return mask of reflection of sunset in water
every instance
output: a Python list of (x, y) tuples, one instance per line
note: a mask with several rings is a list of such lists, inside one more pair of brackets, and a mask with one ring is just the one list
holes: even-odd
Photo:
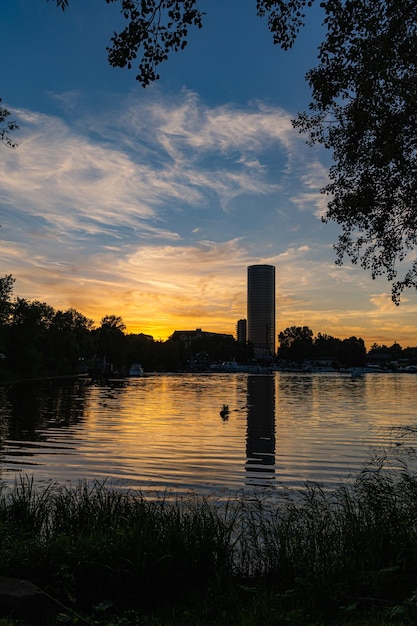
[[(110, 446), (114, 455), (125, 463), (125, 477), (135, 480), (138, 475), (145, 484), (149, 481), (163, 487), (183, 488), (189, 483), (193, 485), (205, 482), (227, 486), (228, 467), (234, 461), (239, 464), (239, 456), (229, 452), (235, 449), (244, 453), (244, 430), (239, 427), (239, 421), (244, 422), (246, 415), (234, 412), (238, 419), (232, 419), (226, 425), (220, 417), (220, 409), (225, 398), (231, 407), (237, 406), (238, 378), (228, 376), (223, 382), (223, 391), (213, 395), (210, 378), (187, 376), (157, 376), (129, 382), (129, 393), (110, 391), (104, 409), (107, 437), (103, 440), (102, 432), (103, 418), (99, 416), (102, 393), (97, 388), (92, 399), (96, 404), (97, 415), (89, 433), (89, 440), (100, 443), (106, 451)], [(230, 451), (224, 456), (220, 451), (225, 447)]]
[[(3, 445), (0, 451), (0, 464), (3, 480), (12, 481), (21, 473), (33, 474), (35, 480), (54, 480), (62, 483), (105, 478), (112, 484), (151, 490), (171, 489), (180, 492), (191, 490), (204, 493), (301, 486), (306, 479), (333, 484), (359, 470), (372, 454), (392, 451), (414, 462), (410, 441), (399, 439), (392, 427), (414, 424), (414, 389), (417, 378), (411, 375), (390, 375), (370, 374), (354, 380), (349, 375), (327, 374), (315, 375), (278, 373), (267, 377), (242, 374), (187, 375), (164, 375), (116, 381), (104, 386), (93, 383), (41, 384), (13, 387), (2, 391), (0, 420)], [(224, 403), (230, 408), (227, 417), (219, 415)]]

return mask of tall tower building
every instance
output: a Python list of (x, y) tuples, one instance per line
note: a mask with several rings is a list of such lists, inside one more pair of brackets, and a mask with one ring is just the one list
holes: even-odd
[(247, 339), (254, 345), (256, 354), (260, 356), (275, 355), (275, 267), (270, 265), (254, 265), (248, 267), (247, 296)]

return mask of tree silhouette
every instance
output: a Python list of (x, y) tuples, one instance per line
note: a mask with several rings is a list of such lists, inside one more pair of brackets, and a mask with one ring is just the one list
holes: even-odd
[[(0, 105), (0, 141), (9, 147), (16, 147), (17, 144), (11, 139), (10, 133), (18, 129), (18, 125), (15, 121), (11, 121), (7, 119), (10, 115), (10, 112), (4, 107)], [(0, 104), (2, 101), (0, 98)]]
[(292, 326), (279, 333), (278, 338), (279, 342), (278, 357), (289, 362), (301, 363), (307, 358), (311, 357), (313, 352), (313, 331), (307, 326), (300, 327)]

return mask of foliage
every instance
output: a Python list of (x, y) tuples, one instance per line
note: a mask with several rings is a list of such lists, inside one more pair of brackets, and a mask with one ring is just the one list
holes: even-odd
[(336, 359), (339, 347), (341, 340), (325, 333), (323, 334), (319, 332), (317, 336), (314, 340), (314, 357), (317, 358), (330, 358)]
[(363, 339), (352, 336), (352, 337), (344, 339), (339, 346), (337, 354), (337, 358), (344, 367), (359, 367), (363, 366), (365, 362), (366, 350)]
[(93, 321), (89, 319), (74, 309), (71, 308), (65, 311), (55, 311), (48, 329), (47, 335), (44, 347), (44, 355), (43, 360), (49, 371), (57, 373), (73, 372), (77, 371), (80, 360), (89, 356), (93, 351), (93, 342), (92, 337)]
[[(395, 343), (390, 346), (382, 345), (375, 343), (373, 344), (368, 352), (368, 356), (384, 357), (384, 356), (388, 355), (391, 360), (395, 360), (402, 357), (406, 350), (410, 351), (414, 348), (410, 348), (403, 350), (399, 343)], [(415, 355), (409, 354), (410, 358), (411, 358)]]
[(73, 309), (64, 312), (55, 310), (50, 305), (36, 301), (31, 302), (18, 297), (13, 304), (10, 319), (4, 330), (8, 338), (6, 353), (8, 365), (19, 375), (30, 376), (36, 376), (42, 374), (75, 372), (80, 358), (85, 357), (87, 352), (91, 350), (90, 332), (93, 322)]
[[(0, 141), (4, 144), (9, 147), (16, 147), (17, 144), (13, 142), (9, 134), (18, 129), (18, 125), (15, 121), (5, 120), (10, 116), (10, 112), (4, 107), (0, 105)], [(0, 98), (0, 104), (2, 101)]]
[(334, 492), (326, 492), (318, 485), (307, 483), (302, 491), (286, 499), (241, 499), (220, 503), (199, 497), (181, 500), (164, 493), (149, 499), (136, 492), (120, 492), (109, 489), (102, 483), (81, 483), (75, 487), (36, 487), (32, 481), (23, 477), (12, 489), (4, 489), (0, 496), (0, 574), (30, 580), (74, 610), (91, 615), (91, 622), (106, 624), (231, 624), (294, 624), (414, 624), (417, 617), (416, 589), (417, 585), (417, 478), (405, 468), (393, 470), (385, 466), (383, 459), (375, 459), (350, 483), (340, 485)]
[(54, 312), (52, 307), (44, 303), (37, 301), (29, 301), (25, 299), (17, 297), (13, 305), (12, 317), (10, 323), (8, 331), (8, 344), (6, 352), (7, 360), (11, 368), (18, 372), (27, 376), (33, 376), (37, 375), (42, 364), (47, 333), (52, 321)]
[(151, 82), (159, 78), (156, 68), (160, 63), (168, 58), (170, 52), (184, 49), (187, 44), (188, 31), (191, 26), (202, 28), (202, 12), (198, 9), (196, 0), (105, 0), (108, 4), (116, 2), (120, 2), (122, 15), (129, 22), (123, 30), (112, 37), (112, 46), (108, 48), (108, 59), (112, 66), (132, 68), (132, 61), (136, 59), (139, 49), (142, 48), (142, 56), (139, 66), (139, 72), (136, 78), (145, 88)]
[(107, 315), (102, 318), (100, 328), (106, 331), (115, 332), (123, 332), (127, 329), (121, 317), (113, 315)]
[[(318, 333), (317, 337), (313, 338), (313, 332), (308, 326), (300, 327), (293, 326), (287, 328), (278, 335), (279, 341), (278, 358), (290, 362), (298, 364), (302, 363), (305, 359), (318, 359), (323, 358), (330, 359), (334, 362), (338, 362), (345, 367), (356, 367), (364, 365), (366, 353), (366, 348), (363, 339), (354, 337), (347, 338), (343, 340), (324, 334)], [(396, 344), (395, 354), (397, 358), (402, 350), (400, 345)]]
[(123, 338), (124, 338), (125, 324), (120, 316), (108, 315), (102, 318), (100, 327), (94, 332), (96, 349), (97, 356), (105, 360), (109, 363), (115, 364), (119, 367), (125, 360), (125, 349)]
[[(65, 10), (68, 6), (68, 0), (54, 0), (52, 1), (56, 2), (57, 7), (59, 7), (63, 10)], [(51, 0), (47, 0), (48, 2)]]
[[(415, 148), (417, 132), (417, 62), (414, 52), (417, 41), (417, 5), (416, 1), (374, 0), (323, 1), (327, 34), (319, 49), (319, 65), (308, 72), (307, 79), (313, 92), (309, 112), (300, 114), (294, 125), (308, 134), (312, 143), (317, 142), (332, 150), (334, 163), (330, 169), (330, 182), (323, 190), (330, 198), (325, 221), (334, 220), (343, 227), (336, 247), (338, 263), (342, 264), (345, 254), (371, 272), (372, 278), (385, 273), (392, 284), (392, 300), (398, 304), (403, 287), (417, 286), (417, 264), (412, 253), (417, 243), (417, 154)], [(402, 277), (397, 272), (407, 256), (411, 256), (411, 265)]]
[[(83, 483), (75, 488), (61, 488), (51, 485), (43, 489), (36, 489), (31, 479), (22, 479), (11, 492), (4, 493), (0, 501), (0, 574), (15, 577), (27, 576), (37, 584), (59, 595), (66, 604), (71, 596), (77, 597), (81, 605), (92, 604), (108, 599), (122, 607), (128, 602), (137, 607), (145, 607), (157, 603), (167, 603), (177, 597), (201, 588), (230, 570), (233, 542), (230, 535), (235, 517), (220, 516), (213, 505), (202, 499), (187, 501), (170, 500), (162, 496), (155, 500), (147, 500), (139, 493), (114, 492), (100, 483), (90, 485)], [(65, 572), (66, 585), (60, 589), (59, 585)]]
[(304, 8), (313, 6), (314, 0), (257, 0), (257, 8), (258, 16), (263, 18), (267, 17), (269, 29), (273, 35), (273, 40), (275, 44), (279, 44), (284, 50), (290, 49), (293, 45), (300, 30), (305, 24), (305, 17)]
[(285, 360), (299, 363), (312, 356), (313, 346), (313, 332), (308, 326), (299, 327), (293, 326), (287, 328), (278, 335), (279, 342), (278, 357)]
[(15, 282), (15, 278), (10, 274), (0, 277), (0, 302), (3, 306), (4, 303), (9, 304), (13, 291), (13, 287)]
[(0, 353), (4, 354), (6, 348), (7, 336), (7, 326), (10, 319), (12, 308), (11, 298), (13, 293), (13, 288), (15, 280), (12, 275), (5, 275), (0, 277)]

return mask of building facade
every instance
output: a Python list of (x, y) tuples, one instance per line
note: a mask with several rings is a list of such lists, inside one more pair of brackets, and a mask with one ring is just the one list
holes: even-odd
[(275, 267), (270, 265), (253, 265), (248, 267), (247, 282), (247, 338), (254, 346), (256, 356), (274, 356), (275, 350)]
[(240, 343), (246, 343), (247, 339), (247, 323), (246, 319), (241, 319), (237, 321), (236, 329), (236, 333), (237, 341)]
[(195, 330), (175, 330), (171, 336), (174, 341), (180, 341), (186, 345), (186, 347), (190, 347), (195, 339), (204, 339), (217, 337), (218, 338), (233, 340), (233, 335), (229, 334), (211, 332), (203, 330), (199, 328)]

